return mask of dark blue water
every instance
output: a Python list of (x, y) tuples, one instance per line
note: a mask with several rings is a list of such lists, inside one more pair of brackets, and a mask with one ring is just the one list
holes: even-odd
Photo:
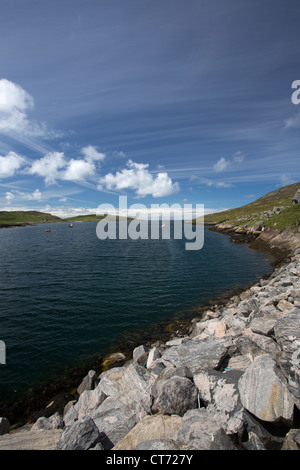
[(47, 379), (54, 371), (66, 365), (75, 366), (78, 361), (106, 351), (122, 333), (148, 327), (155, 323), (173, 318), (175, 314), (187, 312), (230, 289), (243, 286), (272, 271), (271, 258), (263, 253), (252, 250), (247, 246), (231, 243), (229, 237), (205, 229), (204, 249), (197, 251), (185, 251), (185, 240), (99, 240), (96, 236), (96, 223), (75, 223), (72, 230), (66, 224), (50, 224), (52, 232), (46, 234), (44, 225), (22, 228), (0, 230), (1, 269), (0, 274), (0, 339), (5, 341), (7, 350), (7, 365), (0, 365), (0, 398), (23, 395), (31, 386)]

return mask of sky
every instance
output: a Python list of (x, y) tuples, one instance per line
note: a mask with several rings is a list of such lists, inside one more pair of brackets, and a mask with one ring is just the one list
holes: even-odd
[(127, 196), (129, 205), (139, 203), (149, 207), (153, 204), (204, 204), (206, 213), (244, 205), (277, 188), (299, 181), (300, 106), (292, 96), (298, 91), (294, 81), (300, 80), (300, 31), (299, 24), (300, 4), (297, 0), (95, 0), (0, 0), (0, 210), (41, 210), (64, 217), (72, 215), (94, 213), (99, 205), (107, 203), (118, 207), (120, 196)]

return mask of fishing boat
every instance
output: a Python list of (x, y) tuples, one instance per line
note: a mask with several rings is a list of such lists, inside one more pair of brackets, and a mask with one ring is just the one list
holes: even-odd
[(51, 232), (51, 228), (46, 228), (45, 232)]
[(71, 224), (70, 223), (69, 228), (73, 228), (73, 224)]

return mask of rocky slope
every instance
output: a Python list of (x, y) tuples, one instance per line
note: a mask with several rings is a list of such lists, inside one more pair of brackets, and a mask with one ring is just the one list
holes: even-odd
[[(166, 343), (154, 344), (148, 351), (143, 344), (133, 351), (132, 360), (121, 367), (115, 367), (99, 375), (91, 370), (78, 387), (79, 400), (68, 403), (62, 416), (57, 413), (49, 418), (39, 418), (26, 435), (26, 448), (121, 450), (210, 450), (245, 449), (249, 450), (280, 449), (300, 450), (300, 234), (285, 234), (283, 238), (288, 240), (289, 254), (268, 279), (264, 279), (239, 295), (233, 297), (224, 305), (207, 310), (201, 318), (192, 321), (188, 336), (173, 338)], [(0, 437), (0, 449), (24, 448), (24, 429), (9, 434), (8, 423), (2, 420), (0, 427), (5, 434)], [(283, 242), (278, 233), (268, 234), (272, 241)]]

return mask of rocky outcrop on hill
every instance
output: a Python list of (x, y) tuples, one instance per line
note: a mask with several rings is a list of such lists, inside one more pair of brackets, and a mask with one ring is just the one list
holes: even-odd
[[(150, 350), (144, 344), (133, 350), (132, 359), (121, 367), (115, 367), (99, 374), (91, 370), (79, 385), (79, 398), (66, 406), (63, 416), (56, 415), (49, 418), (39, 418), (30, 431), (36, 440), (37, 433), (56, 433), (56, 448), (62, 450), (94, 449), (99, 450), (233, 450), (300, 449), (300, 249), (299, 244), (268, 279), (264, 279), (222, 305), (217, 305), (203, 313), (203, 317), (192, 320), (189, 334), (183, 337), (178, 336), (165, 343), (152, 345)], [(9, 434), (0, 437), (0, 449), (9, 447)], [(12, 435), (15, 444), (17, 434)]]

